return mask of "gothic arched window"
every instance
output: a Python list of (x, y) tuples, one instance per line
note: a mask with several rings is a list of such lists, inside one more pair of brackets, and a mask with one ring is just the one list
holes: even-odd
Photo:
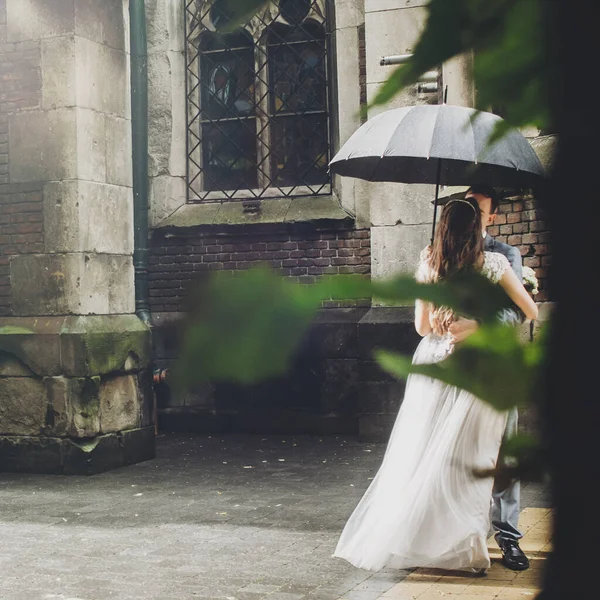
[(271, 3), (244, 26), (225, 34), (218, 30), (229, 23), (226, 12), (227, 0), (186, 0), (188, 134), (188, 196), (190, 201), (256, 198), (327, 194), (332, 192), (328, 170), (330, 139), (329, 114), (329, 32), (325, 0), (281, 0)]

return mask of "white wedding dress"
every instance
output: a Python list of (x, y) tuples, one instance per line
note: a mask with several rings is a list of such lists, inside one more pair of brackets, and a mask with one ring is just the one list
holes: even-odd
[[(404, 397), (379, 471), (345, 526), (334, 555), (364, 569), (428, 567), (457, 570), (476, 570), (489, 568), (490, 561), (486, 542), (490, 525), (489, 516), (493, 482), (491, 478), (475, 478), (472, 473), (474, 468), (487, 469), (495, 467), (506, 423), (506, 413), (501, 413), (468, 392), (421, 375), (412, 375), (408, 378)], [(443, 360), (452, 349), (449, 337), (428, 334), (420, 343), (413, 357), (414, 364), (431, 363)], [(482, 273), (497, 283), (510, 265), (502, 254), (485, 252)], [(428, 267), (423, 257), (416, 278), (423, 280)]]

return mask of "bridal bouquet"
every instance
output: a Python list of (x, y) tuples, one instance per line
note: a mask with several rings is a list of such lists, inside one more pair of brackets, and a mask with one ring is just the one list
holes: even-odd
[(525, 266), (522, 268), (523, 282), (524, 286), (531, 296), (535, 296), (539, 291), (539, 283), (534, 270), (529, 267)]

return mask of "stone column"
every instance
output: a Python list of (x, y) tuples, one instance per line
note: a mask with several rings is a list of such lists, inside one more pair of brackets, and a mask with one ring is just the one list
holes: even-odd
[[(388, 278), (401, 273), (413, 273), (420, 251), (429, 243), (436, 186), (395, 183), (375, 183), (356, 180), (355, 195), (368, 205), (371, 228), (371, 269), (374, 278)], [(378, 347), (392, 348), (410, 354), (416, 346), (412, 309), (405, 307), (388, 308), (374, 305), (361, 320), (358, 327), (359, 359), (361, 376), (358, 398), (359, 437), (364, 441), (387, 441), (404, 393), (404, 383), (393, 379), (379, 369), (372, 361), (372, 349)], [(382, 56), (412, 53), (427, 19), (427, 0), (364, 0), (365, 24), (367, 97), (370, 103), (396, 66), (380, 66)], [(404, 106), (433, 103), (437, 102), (437, 95), (420, 93), (416, 84), (405, 89), (385, 106), (369, 111), (369, 119), (380, 111)]]
[[(75, 473), (92, 473), (154, 456), (154, 436), (151, 424), (152, 389), (150, 384), (151, 332), (134, 316), (133, 219), (127, 15), (123, 0), (0, 0), (5, 6), (2, 53), (13, 60), (10, 82), (17, 81), (11, 102), (1, 107), (7, 118), (7, 182), (0, 189), (3, 211), (12, 216), (0, 225), (13, 237), (3, 247), (1, 268), (9, 268), (10, 301), (0, 322), (0, 470)], [(17, 234), (22, 223), (30, 224), (31, 234)], [(19, 84), (27, 72), (27, 86)]]
[[(336, 0), (334, 26), (332, 41), (335, 64), (335, 80), (331, 82), (336, 88), (333, 125), (334, 129), (334, 145), (331, 157), (361, 125), (361, 102), (366, 99), (361, 97), (366, 85), (364, 70), (365, 43), (364, 36), (365, 25), (364, 0)], [(335, 176), (333, 181), (335, 190), (343, 207), (355, 216), (357, 228), (369, 228), (369, 209), (368, 198), (363, 194), (357, 194), (356, 180), (352, 178)]]
[(442, 67), (442, 82), (443, 88), (448, 87), (447, 100), (447, 104), (457, 106), (462, 106), (472, 108), (475, 106), (475, 88), (472, 75), (473, 71), (473, 55), (471, 51), (457, 56), (444, 63)]
[[(433, 202), (435, 195), (435, 186), (416, 184), (357, 182), (357, 193), (369, 198), (371, 223), (372, 255), (372, 273), (375, 278), (387, 278), (400, 273), (413, 272), (420, 252), (429, 242), (433, 212)], [(384, 56), (412, 53), (427, 20), (426, 0), (365, 0), (366, 56), (367, 94), (370, 102), (396, 67), (380, 65), (380, 59)], [(421, 94), (415, 84), (405, 89), (385, 106), (376, 108), (369, 113), (369, 118), (381, 111), (404, 106), (437, 103), (437, 94)]]

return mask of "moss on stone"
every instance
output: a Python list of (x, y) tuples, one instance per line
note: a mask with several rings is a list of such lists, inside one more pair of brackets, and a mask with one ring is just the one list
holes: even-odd
[[(68, 348), (69, 359), (73, 363), (72, 370), (81, 375), (85, 374), (96, 375), (144, 368), (152, 361), (151, 331), (134, 315), (115, 317), (106, 316), (74, 317), (68, 319), (61, 333), (65, 342), (64, 348)], [(63, 362), (68, 355), (63, 353)]]
[(0, 326), (0, 335), (12, 335), (29, 334), (33, 334), (34, 332), (33, 330), (21, 327), (13, 326)]
[(83, 342), (86, 348), (88, 365), (91, 373), (107, 373), (124, 370), (127, 359), (132, 353), (143, 363), (151, 358), (145, 348), (146, 344), (143, 336), (138, 332), (120, 332), (100, 333), (90, 332), (83, 335)]

